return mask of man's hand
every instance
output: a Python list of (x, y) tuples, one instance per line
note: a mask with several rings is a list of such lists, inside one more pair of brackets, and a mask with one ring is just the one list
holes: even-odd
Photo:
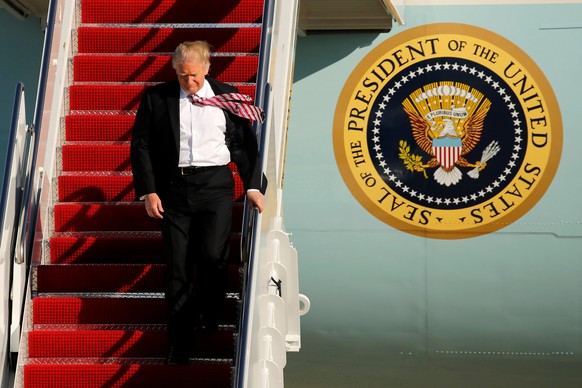
[(156, 193), (150, 193), (145, 196), (145, 205), (146, 211), (149, 216), (153, 218), (162, 219), (163, 217), (162, 213), (164, 212), (161, 201), (159, 197)]
[(247, 199), (248, 202), (251, 208), (253, 208), (257, 209), (260, 213), (263, 211), (264, 207), (264, 196), (261, 192), (257, 191), (248, 191), (246, 195)]

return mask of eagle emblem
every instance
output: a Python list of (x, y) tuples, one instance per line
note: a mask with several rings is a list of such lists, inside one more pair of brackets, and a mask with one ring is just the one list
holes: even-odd
[(455, 185), (461, 180), (463, 175), (459, 167), (473, 168), (467, 174), (472, 178), (477, 179), (489, 160), (500, 150), (498, 142), (494, 141), (486, 147), (480, 160), (472, 163), (465, 158), (480, 142), (483, 130), (485, 118), (491, 106), (490, 102), (483, 94), (467, 85), (456, 82), (441, 82), (427, 85), (415, 91), (403, 102), (404, 110), (408, 115), (414, 139), (421, 150), (430, 155), (430, 159), (424, 164), (421, 157), (410, 154), (410, 148), (405, 140), (400, 142), (400, 157), (409, 170), (421, 172), (427, 177), (425, 169), (437, 168), (432, 175), (437, 183), (447, 186)]

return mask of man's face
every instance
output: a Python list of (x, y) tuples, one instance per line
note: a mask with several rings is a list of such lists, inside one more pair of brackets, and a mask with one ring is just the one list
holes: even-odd
[(197, 62), (187, 62), (176, 65), (176, 72), (178, 77), (179, 83), (182, 89), (189, 94), (195, 94), (201, 89), (204, 84), (205, 77), (208, 73), (209, 67)]

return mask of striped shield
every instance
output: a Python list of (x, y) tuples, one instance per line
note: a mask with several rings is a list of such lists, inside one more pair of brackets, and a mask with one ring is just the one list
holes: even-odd
[(435, 157), (440, 164), (442, 166), (446, 169), (449, 169), (454, 166), (462, 152), (462, 140), (459, 138), (453, 138), (447, 137), (445, 138), (437, 138), (433, 139), (432, 144), (432, 152)]

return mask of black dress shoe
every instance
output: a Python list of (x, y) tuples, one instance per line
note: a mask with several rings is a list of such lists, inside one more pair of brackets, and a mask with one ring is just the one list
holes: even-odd
[(166, 362), (167, 365), (181, 365), (188, 364), (189, 360), (188, 352), (183, 348), (174, 346), (170, 346), (168, 356)]

